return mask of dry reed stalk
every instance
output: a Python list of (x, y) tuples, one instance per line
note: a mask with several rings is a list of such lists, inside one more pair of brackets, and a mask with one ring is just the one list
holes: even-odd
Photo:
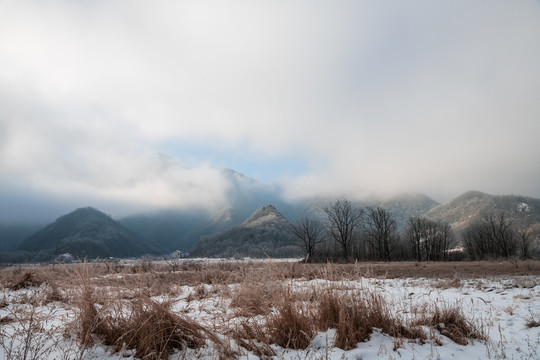
[(229, 335), (242, 347), (248, 351), (252, 352), (260, 358), (263, 359), (267, 359), (278, 354), (271, 348), (269, 339), (264, 327), (257, 323), (249, 320), (244, 320), (235, 326), (235, 328), (229, 331)]

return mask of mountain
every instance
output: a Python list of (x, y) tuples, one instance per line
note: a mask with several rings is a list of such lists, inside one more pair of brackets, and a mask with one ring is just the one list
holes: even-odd
[(515, 228), (528, 228), (533, 232), (533, 236), (540, 236), (540, 199), (516, 195), (494, 195), (488, 194), (478, 191), (468, 191), (447, 203), (434, 207), (424, 215), (431, 219), (444, 221), (450, 223), (456, 230), (460, 230), (464, 228), (468, 225), (480, 219), (487, 213), (499, 213), (504, 212), (507, 217), (511, 220)]
[(424, 194), (418, 193), (406, 193), (387, 199), (377, 201), (373, 201), (367, 206), (379, 206), (389, 211), (397, 222), (398, 232), (405, 228), (407, 222), (410, 217), (416, 217), (425, 214), (438, 205), (440, 204)]
[(296, 246), (296, 240), (292, 235), (290, 230), (291, 224), (273, 205), (265, 205), (250, 216), (241, 224), (215, 236), (203, 237), (197, 244), (191, 254), (192, 256), (199, 257), (287, 257), (302, 256), (301, 249)]
[(299, 207), (288, 203), (283, 200), (279, 188), (263, 184), (256, 180), (230, 169), (219, 169), (220, 173), (228, 184), (228, 190), (226, 194), (227, 205), (213, 210), (203, 209), (175, 210), (166, 210), (150, 213), (143, 213), (127, 217), (118, 221), (124, 226), (131, 231), (153, 241), (168, 253), (177, 250), (189, 253), (196, 243), (203, 237), (213, 236), (240, 224), (255, 211), (264, 205), (271, 203), (276, 205), (292, 218), (297, 218), (299, 211)]
[(90, 258), (105, 257), (132, 257), (150, 253), (156, 254), (160, 252), (156, 246), (126, 229), (107, 215), (94, 208), (87, 207), (78, 209), (66, 215), (62, 216), (55, 221), (33, 235), (25, 239), (20, 246), (18, 250), (45, 254), (51, 256), (68, 253), (81, 258), (86, 257)]

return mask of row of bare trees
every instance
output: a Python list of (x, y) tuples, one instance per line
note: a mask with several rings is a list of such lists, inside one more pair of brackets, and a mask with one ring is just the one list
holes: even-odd
[(435, 221), (420, 217), (414, 217), (409, 219), (404, 232), (404, 237), (409, 245), (413, 259), (420, 261), (444, 261), (448, 260), (448, 253), (450, 249), (456, 245), (455, 237), (450, 225), (447, 223)]
[[(306, 217), (301, 219), (292, 227), (292, 231), (305, 252), (307, 260), (340, 259), (344, 260), (359, 259), (378, 261), (405, 260), (426, 261), (446, 261), (467, 257), (471, 259), (507, 258), (519, 255), (523, 258), (528, 258), (531, 251), (531, 238), (529, 230), (514, 230), (511, 221), (503, 214), (488, 214), (480, 221), (472, 224), (459, 234), (455, 233), (450, 224), (421, 217), (410, 217), (402, 233), (398, 232), (397, 223), (389, 211), (381, 207), (371, 207), (363, 208), (355, 207), (349, 200), (336, 200), (323, 208), (325, 219), (319, 220)], [(459, 243), (457, 235), (461, 237), (461, 248)]]
[(419, 261), (428, 260), (447, 260), (448, 251), (455, 243), (451, 227), (447, 224), (433, 221), (422, 218), (411, 218), (403, 234), (398, 233), (397, 222), (387, 210), (381, 207), (373, 207), (362, 208), (354, 207), (349, 200), (337, 200), (323, 208), (326, 219), (322, 221), (306, 218), (299, 219), (292, 229), (293, 233), (305, 251), (308, 261), (317, 258), (366, 259), (378, 261), (403, 260), (412, 258)]
[(466, 227), (462, 234), (463, 242), (463, 246), (468, 255), (472, 260), (479, 259), (479, 260), (491, 258), (507, 258), (514, 257), (518, 255), (522, 258), (528, 258), (530, 255), (532, 239), (530, 231), (526, 228), (515, 229), (510, 219), (503, 213), (488, 213), (481, 220), (473, 223)]

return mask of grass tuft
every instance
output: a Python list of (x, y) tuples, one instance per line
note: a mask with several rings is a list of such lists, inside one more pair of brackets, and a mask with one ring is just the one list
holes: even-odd
[(296, 302), (289, 291), (287, 294), (277, 306), (276, 311), (267, 321), (267, 332), (269, 333), (271, 342), (285, 348), (304, 349), (309, 345), (315, 333), (313, 321), (307, 308)]
[(417, 320), (417, 324), (429, 326), (438, 330), (443, 335), (449, 338), (456, 343), (462, 345), (467, 345), (469, 339), (485, 340), (486, 336), (481, 330), (465, 317), (460, 307), (457, 306), (441, 308), (436, 305), (435, 306), (431, 313), (426, 315), (422, 319)]
[(417, 327), (407, 327), (392, 313), (385, 299), (371, 290), (365, 289), (356, 290), (348, 293), (338, 293), (332, 289), (327, 289), (323, 295), (318, 305), (318, 323), (321, 330), (336, 328), (336, 346), (345, 350), (355, 348), (359, 342), (368, 341), (374, 329), (379, 329), (383, 332), (392, 336), (412, 339), (425, 340), (425, 334)]
[(33, 287), (39, 287), (44, 281), (35, 275), (35, 273), (30, 271), (26, 271), (16, 280), (9, 285), (8, 284), (8, 288), (15, 291), (26, 288)]
[(193, 320), (181, 316), (171, 310), (171, 304), (167, 302), (160, 303), (146, 297), (140, 297), (132, 301), (129, 305), (117, 301), (102, 307), (98, 310), (91, 300), (91, 294), (85, 294), (86, 300), (82, 304), (78, 321), (80, 330), (79, 338), (84, 346), (91, 346), (97, 338), (106, 345), (110, 346), (113, 351), (119, 351), (124, 348), (135, 349), (137, 358), (148, 359), (166, 359), (176, 349), (181, 350), (187, 348), (200, 348), (206, 345), (206, 341), (211, 340), (218, 348), (225, 349), (224, 345), (218, 337)]

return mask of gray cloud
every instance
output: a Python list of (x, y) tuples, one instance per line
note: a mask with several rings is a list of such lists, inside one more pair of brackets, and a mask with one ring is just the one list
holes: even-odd
[(52, 195), (115, 200), (137, 207), (191, 206), (200, 202), (222, 206), (229, 185), (219, 172), (203, 162), (189, 170), (180, 166), (162, 167), (162, 159), (155, 158), (161, 143), (187, 141), (229, 149), (241, 148), (262, 158), (278, 158), (302, 152), (311, 170), (300, 177), (280, 180), (288, 197), (346, 194), (355, 198), (374, 192), (422, 191), (443, 201), (471, 188), (497, 193), (519, 193), (539, 197), (540, 147), (537, 138), (540, 133), (540, 70), (540, 7), (538, 2), (479, 1), (462, 3), (421, 1), (397, 2), (206, 2), (74, 2), (57, 0), (50, 2), (3, 2), (0, 6), (0, 180), (5, 190), (14, 184)]

